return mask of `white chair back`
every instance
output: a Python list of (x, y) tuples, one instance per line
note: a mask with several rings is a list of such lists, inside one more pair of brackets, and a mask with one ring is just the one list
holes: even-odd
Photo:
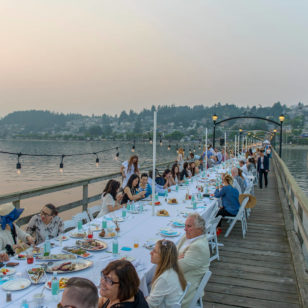
[(101, 205), (98, 205), (94, 206), (90, 208), (89, 207), (87, 211), (89, 216), (91, 220), (92, 220), (96, 219), (94, 218), (94, 214), (100, 212), (101, 208)]
[(247, 224), (245, 210), (246, 204), (248, 203), (249, 199), (249, 197), (245, 197), (243, 201), (237, 214), (235, 217), (227, 216), (223, 217), (226, 219), (232, 220), (232, 221), (224, 236), (224, 237), (228, 237), (234, 226), (237, 221), (241, 221), (242, 225), (242, 231), (243, 237), (245, 237), (247, 229)]
[(203, 306), (202, 297), (204, 290), (204, 289), (210, 278), (212, 274), (212, 272), (211, 271), (207, 271), (202, 279), (195, 295), (191, 303), (190, 304), (189, 308), (202, 308)]
[(79, 213), (75, 215), (72, 217), (73, 219), (76, 223), (76, 225), (78, 221), (81, 220), (81, 221), (86, 220), (86, 223), (89, 223), (90, 221), (90, 219), (86, 211)]
[(179, 300), (176, 304), (174, 304), (172, 308), (181, 308), (182, 303), (191, 285), (190, 281), (189, 283), (188, 281), (185, 289), (182, 295)]
[(63, 222), (64, 224), (64, 232), (67, 232), (68, 229), (72, 229), (76, 227), (76, 222), (73, 220), (67, 220)]
[[(209, 242), (210, 247), (212, 252), (212, 257), (210, 257), (210, 262), (211, 262), (216, 259), (220, 260), (219, 259), (219, 244), (217, 238), (217, 226), (220, 221), (222, 217), (223, 216), (219, 216), (214, 218), (210, 221), (209, 227), (207, 229), (207, 238)], [(215, 249), (215, 254), (213, 254), (214, 252)]]

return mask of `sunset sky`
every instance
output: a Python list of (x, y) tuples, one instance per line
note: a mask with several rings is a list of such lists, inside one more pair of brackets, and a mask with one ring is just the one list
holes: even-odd
[(211, 105), (218, 102), (242, 105), (271, 105), (279, 100), (282, 104), (292, 105), (301, 102), (308, 105), (308, 0), (138, 0), (0, 0), (0, 117), (17, 110), (41, 109), (66, 113), (70, 112), (86, 114), (117, 114), (124, 110), (133, 109), (137, 111), (159, 104), (192, 105), (200, 104)]

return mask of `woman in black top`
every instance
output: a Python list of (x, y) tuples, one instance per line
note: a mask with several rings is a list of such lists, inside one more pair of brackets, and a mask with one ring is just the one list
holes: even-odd
[(149, 308), (147, 303), (142, 292), (139, 288), (140, 281), (137, 273), (133, 265), (129, 261), (123, 260), (117, 260), (109, 263), (105, 269), (101, 272), (100, 295), (102, 296), (99, 300), (98, 308)]
[(189, 170), (189, 166), (188, 162), (185, 162), (183, 166), (183, 169), (180, 175), (180, 179), (183, 180), (185, 175), (186, 178), (191, 178)]
[(124, 194), (122, 199), (121, 204), (125, 204), (130, 201), (136, 201), (145, 197), (145, 195), (146, 191), (142, 191), (138, 193), (137, 194), (137, 189), (139, 186), (139, 176), (135, 174), (133, 174), (129, 179), (125, 188), (124, 189)]

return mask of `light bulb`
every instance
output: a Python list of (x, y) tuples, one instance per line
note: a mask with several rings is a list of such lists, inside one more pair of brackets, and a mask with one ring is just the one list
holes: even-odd
[(100, 166), (99, 165), (99, 158), (97, 156), (96, 161), (96, 167)]

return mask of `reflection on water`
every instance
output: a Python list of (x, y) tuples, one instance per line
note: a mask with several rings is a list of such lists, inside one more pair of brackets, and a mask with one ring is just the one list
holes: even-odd
[(303, 147), (301, 148), (289, 148), (283, 149), (283, 153), (282, 157), (284, 161), (300, 187), (304, 192), (307, 196), (308, 194), (308, 147)]

